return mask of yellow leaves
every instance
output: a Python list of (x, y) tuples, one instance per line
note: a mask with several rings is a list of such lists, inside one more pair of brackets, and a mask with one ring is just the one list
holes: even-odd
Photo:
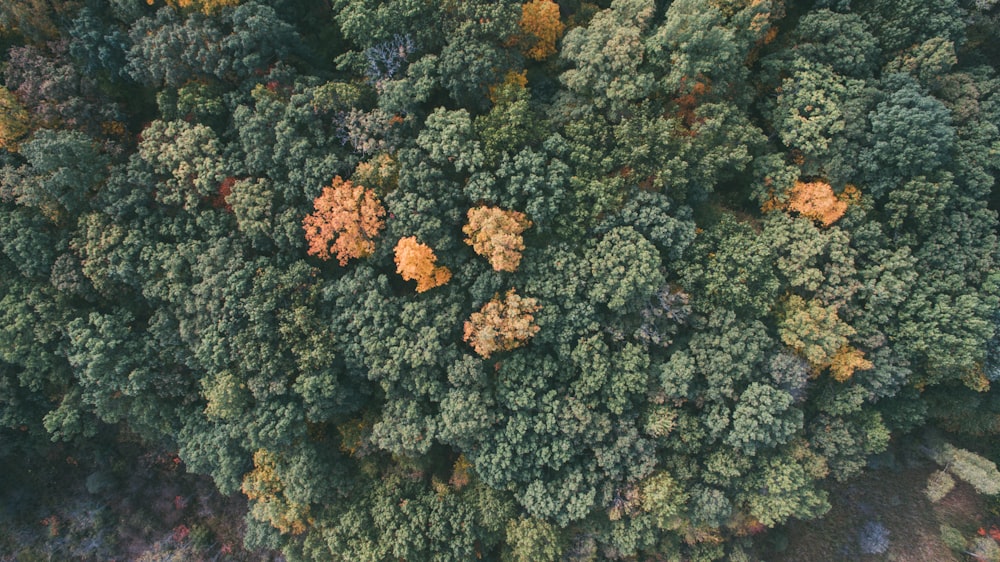
[(506, 293), (504, 300), (500, 301), (498, 295), (484, 305), (479, 312), (473, 313), (469, 320), (465, 322), (463, 340), (469, 343), (478, 355), (486, 358), (498, 351), (508, 351), (522, 346), (539, 331), (539, 327), (533, 324), (534, 320), (533, 314), (541, 308), (536, 299), (521, 297), (512, 289)]
[(519, 25), (521, 32), (521, 36), (518, 41), (525, 56), (532, 59), (540, 61), (556, 53), (556, 43), (565, 30), (565, 26), (560, 19), (559, 5), (551, 0), (533, 0), (522, 5), (522, 15)]
[(779, 316), (779, 334), (783, 342), (790, 347), (810, 363), (815, 373), (828, 368), (832, 377), (839, 382), (843, 382), (851, 378), (855, 371), (873, 369), (873, 364), (864, 357), (864, 353), (848, 344), (848, 337), (855, 334), (855, 330), (848, 324), (839, 318), (836, 306), (826, 306), (816, 299), (806, 300), (797, 295), (789, 295), (783, 301)]
[(285, 486), (278, 473), (278, 457), (263, 448), (254, 453), (253, 460), (255, 469), (245, 476), (242, 485), (242, 491), (253, 503), (250, 508), (250, 514), (256, 519), (268, 522), (281, 532), (296, 535), (303, 533), (314, 520), (310, 515), (310, 505), (290, 501), (285, 493)]
[(532, 225), (524, 213), (513, 211), (506, 211), (499, 208), (482, 206), (467, 211), (468, 223), (462, 228), (467, 237), (464, 242), (472, 247), (476, 253), (488, 259), (494, 270), (512, 272), (518, 268), (521, 258), (521, 252), (525, 248), (521, 234)]
[(20, 141), (24, 139), (30, 131), (28, 112), (15, 96), (6, 87), (0, 86), (0, 148), (13, 152), (18, 152)]
[(990, 382), (983, 371), (981, 365), (977, 365), (976, 369), (971, 369), (963, 375), (960, 379), (967, 388), (977, 392), (986, 392), (990, 390)]
[(456, 460), (453, 466), (453, 471), (449, 483), (455, 491), (459, 491), (471, 481), (471, 470), (473, 467), (472, 463), (467, 460), (463, 453)]
[[(183, 11), (199, 11), (207, 15), (215, 13), (225, 7), (230, 7), (239, 5), (242, 0), (165, 0), (165, 3), (173, 9)], [(156, 0), (146, 0), (146, 3), (151, 6), (155, 4)]]
[(375, 251), (373, 239), (384, 226), (385, 209), (372, 190), (345, 180), (337, 176), (330, 187), (324, 188), (322, 194), (314, 200), (315, 212), (305, 217), (303, 223), (306, 239), (309, 245), (308, 254), (315, 255), (324, 260), (329, 259), (332, 254), (336, 255), (341, 266), (345, 266), (349, 259), (365, 257)]
[(371, 188), (384, 195), (394, 190), (398, 186), (399, 164), (391, 155), (383, 153), (366, 162), (358, 164), (352, 177), (353, 181)]
[(435, 265), (437, 259), (432, 249), (428, 246), (417, 241), (415, 237), (411, 236), (400, 239), (395, 248), (395, 262), (397, 266), (397, 272), (407, 281), (413, 280), (417, 282), (416, 292), (424, 292), (432, 288), (446, 284), (451, 278), (451, 272), (447, 267)]
[(510, 69), (504, 76), (504, 80), (500, 83), (489, 86), (488, 98), (495, 104), (499, 104), (509, 98), (517, 97), (511, 94), (515, 93), (526, 88), (527, 82), (526, 70), (517, 73)]

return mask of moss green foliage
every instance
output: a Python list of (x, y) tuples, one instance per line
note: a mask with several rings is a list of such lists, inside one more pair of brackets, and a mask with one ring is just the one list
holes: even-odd
[[(296, 560), (446, 560), (741, 559), (754, 535), (794, 519), (818, 518), (831, 508), (824, 481), (848, 479), (864, 470), (870, 456), (925, 425), (983, 437), (998, 434), (1000, 268), (995, 178), (1000, 168), (1000, 93), (991, 2), (884, 0), (865, 2), (642, 0), (548, 3), (546, 50), (538, 57), (525, 45), (524, 3), (512, 0), (245, 0), (238, 2), (58, 2), (34, 15), (0, 1), (4, 120), (0, 137), (0, 432), (24, 434), (41, 449), (54, 439), (82, 445), (112, 427), (178, 454), (190, 471), (210, 476), (220, 491), (249, 496), (246, 542)], [(378, 199), (379, 215), (354, 260), (322, 261), (301, 226), (334, 180)], [(996, 468), (987, 458), (954, 447), (937, 451), (948, 471), (932, 478), (926, 494), (940, 500), (953, 476), (997, 494)], [(467, 225), (477, 209), (501, 209), (512, 217), (480, 238), (510, 242), (506, 266)], [(512, 340), (505, 324), (480, 319), (499, 295), (519, 295), (526, 329)], [(415, 274), (402, 240), (433, 249), (433, 275)], [(887, 538), (872, 531), (873, 553)]]

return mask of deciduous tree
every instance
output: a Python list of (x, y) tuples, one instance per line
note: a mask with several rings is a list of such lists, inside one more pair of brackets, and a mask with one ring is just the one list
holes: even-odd
[(532, 225), (524, 213), (516, 211), (508, 211), (495, 207), (480, 206), (469, 210), (467, 214), (468, 221), (462, 230), (468, 237), (464, 241), (472, 247), (476, 253), (487, 258), (494, 270), (512, 272), (517, 270), (525, 246), (521, 234)]
[(463, 339), (470, 344), (479, 355), (486, 358), (499, 351), (507, 351), (522, 346), (538, 332), (540, 328), (534, 324), (534, 313), (541, 308), (534, 298), (518, 296), (514, 289), (510, 289), (501, 301), (497, 295), (478, 311), (472, 314), (469, 320), (465, 322)]
[(367, 257), (375, 250), (374, 239), (384, 227), (385, 210), (373, 190), (336, 176), (331, 186), (324, 188), (322, 194), (314, 200), (314, 212), (306, 216), (303, 221), (306, 239), (309, 244), (308, 253), (325, 260), (334, 255), (342, 267), (351, 259)]
[(522, 5), (522, 13), (519, 25), (521, 32), (519, 39), (519, 45), (525, 56), (535, 60), (543, 60), (556, 52), (556, 41), (562, 36), (565, 26), (560, 19), (560, 10), (559, 5), (551, 0), (532, 0)]
[(397, 266), (397, 271), (406, 281), (417, 281), (416, 292), (424, 292), (432, 288), (446, 284), (451, 278), (451, 272), (446, 266), (436, 266), (437, 258), (430, 247), (417, 241), (416, 237), (411, 236), (400, 239), (395, 247), (395, 262)]

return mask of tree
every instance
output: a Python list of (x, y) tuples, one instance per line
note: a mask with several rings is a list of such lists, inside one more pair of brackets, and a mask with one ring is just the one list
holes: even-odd
[(503, 558), (506, 562), (554, 562), (559, 559), (563, 549), (555, 528), (543, 520), (523, 517), (518, 519), (513, 519), (508, 523), (506, 531), (506, 541), (509, 546)]
[(664, 281), (660, 266), (661, 262), (659, 254), (655, 246), (630, 226), (613, 228), (588, 248), (583, 259), (589, 269), (592, 286), (590, 297), (594, 303), (602, 303), (612, 310), (620, 312), (638, 309), (662, 286)]
[(488, 358), (494, 353), (500, 351), (508, 351), (522, 346), (541, 329), (533, 323), (534, 319), (533, 314), (541, 308), (536, 299), (517, 295), (515, 289), (510, 289), (502, 301), (497, 294), (478, 311), (472, 314), (469, 320), (465, 322), (463, 340), (469, 343), (480, 357)]
[(817, 221), (824, 226), (829, 226), (841, 218), (847, 209), (848, 205), (844, 199), (850, 197), (851, 193), (856, 193), (855, 189), (845, 190), (844, 197), (839, 197), (834, 194), (829, 184), (821, 181), (807, 182), (798, 181), (789, 193), (788, 209), (796, 212), (806, 217)]
[(375, 249), (374, 239), (384, 227), (385, 210), (374, 191), (336, 176), (329, 187), (324, 188), (322, 194), (314, 200), (314, 212), (304, 218), (302, 224), (309, 247), (307, 253), (325, 260), (335, 255), (342, 267), (350, 260), (369, 256)]
[(519, 39), (519, 44), (523, 53), (528, 57), (535, 60), (543, 60), (556, 52), (556, 41), (562, 36), (565, 26), (560, 19), (560, 6), (551, 0), (532, 0), (522, 5), (522, 13), (519, 25), (521, 32)]
[(310, 506), (290, 500), (285, 493), (285, 485), (278, 470), (276, 455), (265, 449), (260, 449), (253, 454), (254, 469), (244, 477), (242, 491), (252, 503), (250, 513), (252, 517), (268, 522), (281, 532), (295, 535), (302, 534), (314, 520), (310, 513)]
[(506, 211), (497, 207), (482, 206), (468, 210), (468, 222), (461, 230), (469, 237), (464, 240), (476, 253), (487, 258), (495, 271), (516, 271), (521, 259), (521, 252), (525, 249), (521, 233), (532, 225), (524, 213), (516, 211)]
[(792, 407), (793, 399), (789, 393), (769, 385), (755, 382), (749, 385), (740, 396), (733, 414), (732, 429), (727, 438), (727, 443), (751, 455), (758, 453), (761, 448), (783, 445), (800, 432), (803, 426), (803, 414), (801, 410)]
[(397, 271), (406, 281), (417, 281), (416, 292), (424, 292), (432, 288), (446, 284), (451, 278), (451, 272), (447, 267), (435, 265), (437, 258), (430, 247), (417, 241), (416, 237), (411, 236), (400, 239), (394, 249)]
[(18, 150), (19, 142), (29, 133), (29, 117), (26, 110), (12, 93), (5, 87), (0, 86), (0, 148), (13, 152)]
[[(242, 0), (164, 0), (167, 5), (177, 10), (190, 11), (199, 11), (207, 15), (215, 13), (225, 7), (230, 7), (239, 5)], [(155, 0), (146, 0), (148, 4), (153, 5)]]

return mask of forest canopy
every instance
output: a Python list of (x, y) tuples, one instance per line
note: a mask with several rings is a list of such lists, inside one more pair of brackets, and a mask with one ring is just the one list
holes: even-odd
[[(247, 546), (281, 551), (288, 560), (745, 560), (754, 536), (791, 521), (821, 518), (830, 508), (828, 484), (859, 476), (873, 456), (931, 426), (965, 437), (1000, 433), (1000, 256), (997, 176), (1000, 166), (1000, 2), (981, 0), (596, 0), (326, 0), (127, 0), (56, 2), (0, 0), (0, 441), (0, 458), (60, 441), (85, 447), (119, 431), (174, 453), (188, 471), (209, 476), (221, 493), (246, 496)], [(945, 443), (936, 456), (963, 460), (969, 482), (990, 477), (983, 459)]]

